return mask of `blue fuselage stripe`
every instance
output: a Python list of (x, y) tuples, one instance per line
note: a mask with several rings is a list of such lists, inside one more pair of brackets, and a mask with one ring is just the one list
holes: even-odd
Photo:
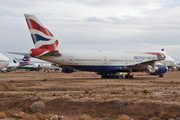
[[(130, 70), (117, 70), (117, 68), (121, 67), (125, 67), (123, 66), (85, 66), (81, 65), (83, 66), (77, 65), (64, 65), (71, 68), (80, 70), (85, 71), (101, 72), (115, 72), (113, 73), (120, 72), (127, 72)], [(132, 72), (144, 71), (147, 69), (142, 69), (144, 70), (132, 70)]]

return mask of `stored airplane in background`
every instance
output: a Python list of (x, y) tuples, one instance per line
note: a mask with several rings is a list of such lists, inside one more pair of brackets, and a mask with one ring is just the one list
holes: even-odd
[(3, 71), (5, 71), (10, 72), (17, 69), (18, 68), (22, 67), (28, 64), (29, 64), (29, 60), (31, 60), (27, 57), (22, 58), (24, 59), (13, 58), (15, 59), (20, 62), (18, 63), (14, 60), (13, 59), (13, 63), (9, 63), (9, 65), (7, 67), (3, 68), (2, 72)]
[(173, 68), (177, 68), (175, 69), (180, 70), (180, 62), (175, 62), (175, 64)]
[(9, 65), (9, 59), (7, 57), (0, 53), (0, 72), (4, 70), (1, 70)]
[(25, 57), (22, 59), (15, 58), (17, 62), (18, 61), (22, 65), (25, 61), (28, 62), (27, 64), (18, 68), (19, 69), (26, 69), (31, 71), (35, 70), (36, 71), (40, 71), (38, 70), (43, 69), (44, 71), (45, 73), (45, 71), (49, 72), (49, 70), (55, 71), (58, 70), (61, 72), (66, 73), (71, 73), (75, 71), (74, 69), (69, 68), (57, 65), (57, 64), (46, 62), (30, 62), (30, 59), (31, 57), (29, 53), (12, 52), (11, 52), (7, 52), (11, 54), (23, 55)]
[(130, 52), (118, 52), (90, 51), (86, 51), (68, 50), (60, 44), (60, 43), (48, 29), (40, 22), (38, 18), (34, 15), (25, 14), (25, 18), (35, 47), (29, 51), (31, 56), (36, 58), (54, 63), (75, 69), (86, 71), (92, 71), (97, 72), (102, 75), (100, 76), (103, 78), (119, 78), (118, 72), (127, 72), (127, 75), (125, 75), (125, 78), (133, 78), (132, 72), (145, 71), (150, 75), (159, 75), (159, 77), (163, 77), (164, 75), (163, 74), (168, 70), (168, 66), (172, 66), (174, 65), (174, 61), (167, 53), (163, 51), (153, 52), (146, 51), (134, 52), (136, 51)]

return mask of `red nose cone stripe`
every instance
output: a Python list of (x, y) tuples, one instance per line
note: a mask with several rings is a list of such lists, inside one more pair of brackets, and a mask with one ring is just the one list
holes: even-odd
[(147, 54), (150, 54), (155, 55), (159, 54), (163, 57), (165, 58), (166, 57), (163, 53), (153, 52), (147, 52)]

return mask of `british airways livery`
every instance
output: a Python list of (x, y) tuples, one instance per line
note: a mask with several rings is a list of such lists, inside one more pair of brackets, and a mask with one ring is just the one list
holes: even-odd
[(61, 44), (47, 28), (40, 22), (38, 18), (34, 15), (25, 14), (25, 17), (35, 48), (31, 49), (29, 54), (33, 57), (54, 63), (67, 67), (84, 71), (91, 71), (96, 72), (100, 74), (102, 78), (119, 78), (119, 72), (127, 72), (127, 75), (125, 75), (125, 78), (133, 78), (132, 72), (146, 71), (149, 75), (159, 75), (159, 77), (163, 77), (164, 75), (163, 74), (167, 71), (169, 67), (174, 65), (174, 60), (164, 51), (155, 52), (139, 51), (135, 52), (135, 51), (130, 52), (130, 51), (125, 52), (97, 51), (84, 51), (68, 50), (64, 47)]

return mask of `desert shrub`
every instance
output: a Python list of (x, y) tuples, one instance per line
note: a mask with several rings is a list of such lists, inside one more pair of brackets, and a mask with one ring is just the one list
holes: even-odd
[(44, 119), (48, 119), (52, 118), (52, 120), (58, 120), (57, 116), (56, 118), (54, 114), (47, 114), (49, 115), (46, 115), (45, 114)]
[(119, 115), (117, 119), (115, 120), (131, 120), (131, 118), (127, 115)]
[(25, 113), (24, 120), (38, 120), (36, 116), (34, 115), (30, 115), (26, 114)]
[(21, 112), (18, 113), (18, 118), (24, 118), (25, 114), (25, 113), (21, 111)]
[(139, 92), (138, 91), (134, 91), (134, 94), (138, 94)]
[(87, 90), (86, 89), (85, 94), (88, 94), (90, 92)]
[(85, 114), (81, 115), (78, 117), (78, 120), (91, 120), (91, 117), (89, 115)]
[(144, 90), (143, 93), (147, 94), (149, 92), (146, 90)]
[(118, 91), (111, 91), (110, 94), (120, 94), (120, 92)]
[(32, 112), (36, 112), (40, 110), (43, 110), (45, 107), (44, 103), (40, 101), (38, 102), (34, 102), (31, 106), (30, 104), (30, 109)]
[(44, 115), (41, 113), (37, 113), (35, 114), (38, 120), (44, 120)]
[(0, 113), (0, 118), (5, 118), (6, 116), (6, 115), (3, 111), (1, 112)]
[(37, 99), (41, 99), (41, 94), (36, 94)]

